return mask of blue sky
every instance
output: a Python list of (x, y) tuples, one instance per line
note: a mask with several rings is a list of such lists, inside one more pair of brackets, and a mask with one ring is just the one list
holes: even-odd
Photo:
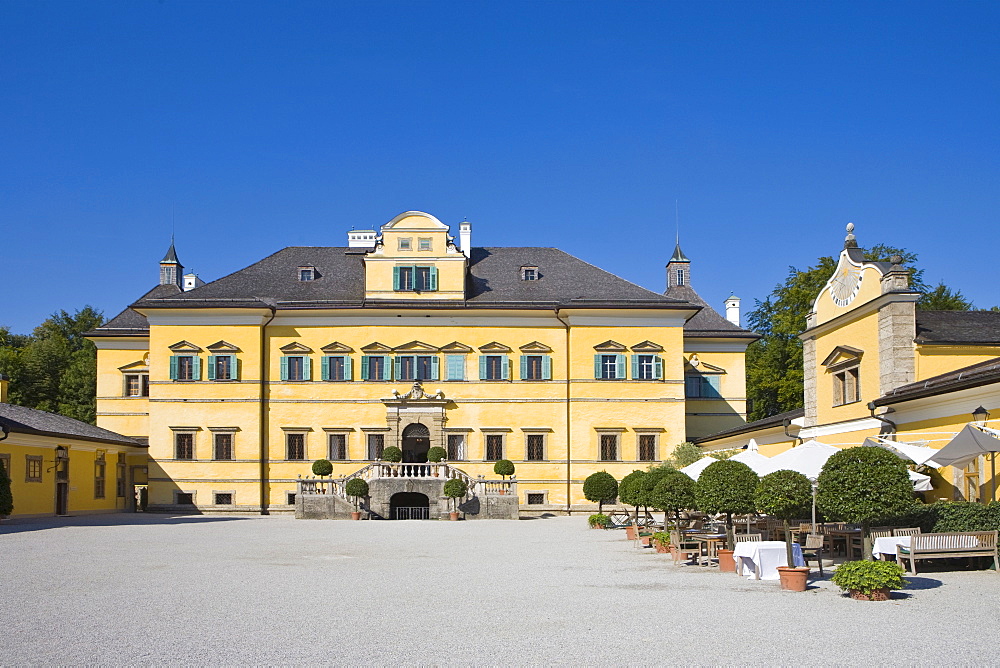
[(1000, 38), (1000, 3), (812, 3), (386, 2), (7, 1), (0, 3), (0, 223), (4, 250), (0, 324), (25, 333), (56, 309), (94, 304), (110, 317), (153, 285), (175, 220), (178, 254), (185, 265), (211, 281), (287, 245), (344, 245), (347, 229), (377, 227), (405, 209), (425, 210), (454, 226), (466, 216), (473, 224), (474, 245), (554, 245), (648, 288), (663, 291), (663, 266), (673, 249), (675, 201), (679, 201), (682, 246), (693, 262), (693, 286), (715, 307), (734, 290), (749, 308), (796, 266), (839, 251), (847, 222), (854, 222), (861, 244), (892, 243), (918, 253), (928, 281), (944, 280), (984, 308), (1000, 303), (998, 263), (976, 249), (994, 247), (1000, 198)]

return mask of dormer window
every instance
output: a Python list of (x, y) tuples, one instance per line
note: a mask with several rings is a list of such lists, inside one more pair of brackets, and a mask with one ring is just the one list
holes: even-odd
[(538, 267), (532, 266), (522, 266), (521, 269), (521, 280), (526, 281), (535, 281), (539, 279)]
[(407, 251), (412, 250), (412, 238), (398, 238), (398, 250), (405, 250)]
[(314, 267), (310, 266), (303, 266), (298, 268), (298, 280), (301, 282), (311, 281), (315, 280), (316, 276), (316, 271)]

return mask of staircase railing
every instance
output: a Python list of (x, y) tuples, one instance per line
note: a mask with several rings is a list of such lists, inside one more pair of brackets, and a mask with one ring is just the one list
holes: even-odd
[(351, 474), (338, 478), (299, 477), (297, 481), (297, 495), (332, 495), (347, 499), (346, 486), (349, 480), (359, 478), (369, 481), (377, 479), (390, 478), (431, 479), (462, 479), (469, 487), (469, 496), (479, 496), (514, 493), (516, 489), (516, 480), (512, 478), (508, 480), (486, 480), (483, 476), (474, 477), (447, 463), (406, 463), (372, 462)]

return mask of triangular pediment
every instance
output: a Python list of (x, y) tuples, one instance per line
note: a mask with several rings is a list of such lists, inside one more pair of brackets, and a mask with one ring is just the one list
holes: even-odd
[(368, 352), (387, 353), (392, 352), (392, 348), (383, 344), (379, 342), (374, 342), (361, 347), (362, 352)]
[(622, 344), (612, 340), (609, 340), (594, 346), (594, 349), (598, 351), (619, 352), (623, 352), (627, 351), (627, 347)]
[(456, 341), (454, 341), (441, 347), (440, 350), (443, 353), (471, 353), (474, 349), (471, 347)]
[(119, 370), (123, 372), (148, 372), (148, 363), (144, 361), (140, 360), (118, 367)]
[(486, 353), (492, 352), (501, 353), (507, 353), (511, 352), (511, 348), (503, 344), (494, 341), (479, 347), (479, 351)]
[(234, 353), (240, 351), (239, 347), (223, 340), (217, 342), (206, 347), (208, 350), (214, 352)]
[(548, 346), (537, 341), (533, 341), (518, 347), (523, 352), (551, 353), (552, 349)]
[(438, 352), (438, 348), (420, 341), (412, 341), (394, 348), (394, 352)]
[(313, 350), (307, 346), (298, 342), (293, 342), (279, 348), (280, 351), (286, 353), (309, 353)]
[(686, 373), (689, 371), (694, 371), (699, 373), (718, 374), (722, 374), (727, 373), (724, 368), (699, 360), (697, 355), (695, 353), (690, 360), (684, 360), (684, 368)]
[(837, 367), (849, 363), (853, 364), (859, 362), (863, 354), (862, 350), (848, 346), (836, 346), (821, 364), (826, 367)]
[(353, 352), (353, 348), (342, 343), (336, 341), (321, 347), (321, 351), (329, 353), (349, 353)]
[(632, 346), (631, 349), (634, 352), (663, 352), (663, 347), (648, 340), (646, 340)]
[(176, 352), (200, 352), (202, 349), (198, 346), (185, 340), (183, 340), (169, 346), (169, 350)]

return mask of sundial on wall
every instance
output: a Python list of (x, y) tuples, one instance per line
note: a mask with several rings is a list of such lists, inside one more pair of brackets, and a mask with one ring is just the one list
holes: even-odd
[(861, 269), (853, 266), (847, 263), (842, 263), (837, 272), (831, 284), (831, 296), (833, 301), (837, 306), (844, 307), (848, 306), (854, 299), (858, 293), (861, 283)]

